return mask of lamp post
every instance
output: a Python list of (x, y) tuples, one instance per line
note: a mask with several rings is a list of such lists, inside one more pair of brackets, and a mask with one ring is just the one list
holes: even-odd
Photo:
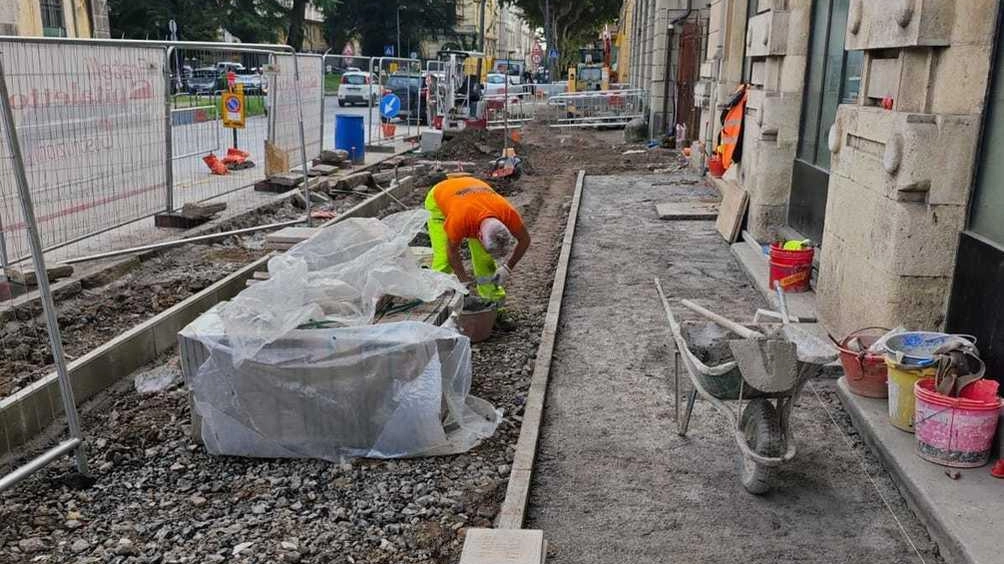
[(400, 20), (400, 13), (404, 6), (398, 5), (396, 10), (397, 44), (396, 57), (403, 58), (401, 51), (401, 43)]

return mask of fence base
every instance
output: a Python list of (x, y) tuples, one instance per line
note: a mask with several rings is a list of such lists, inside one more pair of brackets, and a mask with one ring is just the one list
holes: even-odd
[(189, 229), (203, 224), (209, 221), (210, 217), (200, 218), (196, 218), (188, 217), (178, 212), (172, 212), (168, 213), (162, 213), (154, 215), (155, 227)]
[(366, 152), (384, 153), (388, 153), (392, 154), (398, 152), (394, 145), (366, 145)]

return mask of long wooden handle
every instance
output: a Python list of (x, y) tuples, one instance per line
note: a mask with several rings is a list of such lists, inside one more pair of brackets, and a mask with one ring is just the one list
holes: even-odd
[(689, 300), (682, 300), (681, 304), (693, 311), (747, 339), (762, 339), (766, 337), (763, 334), (748, 328), (713, 312), (706, 309)]

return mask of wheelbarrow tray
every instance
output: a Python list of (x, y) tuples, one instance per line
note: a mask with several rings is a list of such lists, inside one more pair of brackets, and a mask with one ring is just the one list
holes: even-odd
[[(724, 401), (739, 400), (741, 390), (743, 399), (774, 397), (788, 394), (767, 394), (744, 382), (740, 369), (736, 366), (729, 344), (730, 340), (738, 338), (734, 334), (712, 322), (694, 321), (685, 321), (680, 324), (680, 339), (675, 339), (678, 348), (685, 357), (685, 364), (691, 374), (711, 396)], [(758, 329), (752, 325), (750, 329)]]

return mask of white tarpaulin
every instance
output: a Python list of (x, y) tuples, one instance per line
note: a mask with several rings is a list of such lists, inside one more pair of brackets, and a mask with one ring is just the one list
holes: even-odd
[(210, 453), (262, 457), (308, 457), (332, 460), (358, 456), (386, 458), (462, 453), (493, 433), (502, 417), (488, 403), (469, 396), (472, 372), (469, 339), (453, 330), (415, 321), (372, 325), (378, 299), (386, 295), (432, 302), (447, 291), (463, 291), (455, 277), (419, 268), (408, 246), (427, 218), (427, 211), (417, 210), (393, 215), (381, 221), (373, 219), (346, 220), (325, 230), (269, 263), (270, 280), (253, 285), (232, 300), (218, 305), (181, 331), (183, 355), (196, 343), (205, 349), (199, 369), (186, 375), (202, 425), (201, 436)]

